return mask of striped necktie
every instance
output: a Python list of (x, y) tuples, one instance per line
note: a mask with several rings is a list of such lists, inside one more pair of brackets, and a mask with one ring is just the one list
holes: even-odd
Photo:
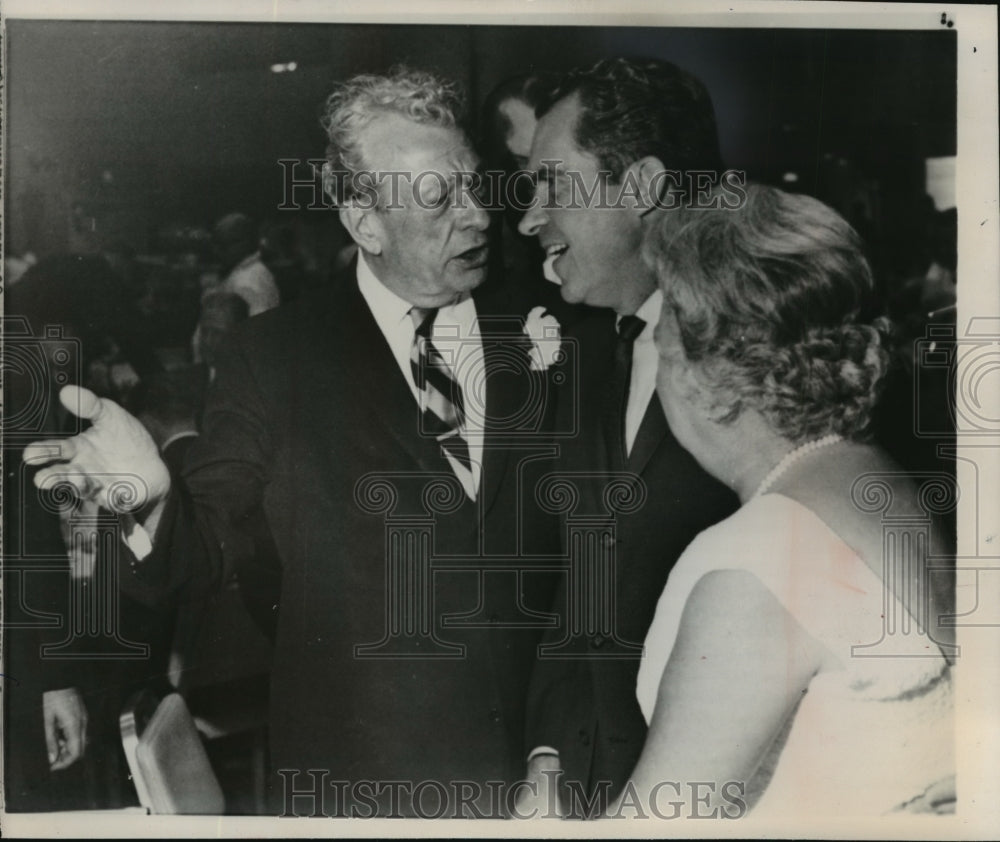
[(475, 500), (476, 490), (468, 444), (463, 435), (465, 416), (463, 396), (461, 386), (454, 378), (451, 370), (431, 339), (431, 331), (438, 309), (412, 307), (410, 313), (415, 329), (410, 358), (413, 379), (419, 394), (422, 432), (434, 436), (470, 498)]

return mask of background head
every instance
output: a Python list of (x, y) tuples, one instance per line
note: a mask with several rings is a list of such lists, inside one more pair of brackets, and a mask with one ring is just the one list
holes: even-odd
[(203, 408), (205, 393), (206, 380), (197, 368), (191, 367), (161, 372), (143, 381), (130, 395), (126, 408), (138, 417), (161, 449), (172, 437), (179, 434), (197, 432), (199, 419)]
[(510, 172), (516, 169), (524, 169), (527, 165), (533, 135), (537, 120), (536, 114), (546, 106), (554, 83), (547, 77), (536, 74), (521, 74), (502, 80), (486, 97), (482, 111), (482, 124), (481, 147), (488, 165)]
[(886, 345), (888, 322), (873, 316), (873, 278), (856, 233), (836, 212), (810, 196), (790, 194), (762, 185), (748, 185), (745, 204), (737, 210), (683, 210), (672, 224), (659, 224), (646, 240), (645, 255), (657, 274), (664, 293), (664, 309), (657, 336), (661, 354), (658, 387), (669, 420), (697, 403), (718, 423), (732, 423), (745, 411), (755, 411), (775, 433), (796, 444), (831, 433), (859, 439), (866, 434), (888, 360)]
[[(504, 79), (486, 97), (482, 111), (480, 146), (487, 169), (504, 174), (498, 197), (502, 202), (510, 227), (515, 230), (531, 201), (533, 188), (530, 179), (523, 177), (506, 181), (512, 174), (528, 168), (531, 145), (537, 124), (537, 113), (547, 106), (554, 81), (549, 77), (537, 74), (522, 74)], [(513, 201), (507, 201), (508, 193)]]
[(227, 272), (245, 258), (257, 251), (259, 242), (257, 226), (249, 216), (237, 212), (228, 214), (217, 221), (213, 230), (213, 245), (222, 264), (223, 271)]
[(210, 367), (215, 366), (219, 350), (228, 335), (235, 326), (249, 317), (249, 307), (246, 300), (233, 293), (217, 291), (209, 294), (202, 301), (198, 327), (201, 358)]
[(563, 283), (564, 298), (615, 309), (620, 313), (634, 312), (655, 287), (655, 280), (638, 255), (643, 226), (669, 193), (685, 192), (688, 183), (685, 174), (696, 170), (716, 176), (722, 167), (713, 108), (708, 92), (699, 80), (667, 61), (616, 59), (603, 60), (588, 70), (571, 73), (552, 92), (551, 105), (540, 114), (529, 163), (539, 176), (538, 204), (524, 216), (520, 231), (536, 235), (554, 260), (553, 268)]
[(486, 275), (488, 216), (473, 191), (478, 162), (459, 123), (461, 100), (453, 85), (426, 72), (397, 68), (386, 76), (361, 75), (346, 81), (328, 97), (323, 123), (329, 139), (326, 185), (340, 208), (340, 218), (381, 282), (412, 304), (439, 307), (480, 284)]
[[(161, 370), (162, 365), (152, 345), (148, 331), (133, 300), (133, 293), (102, 256), (91, 255), (59, 255), (43, 258), (28, 269), (18, 284), (4, 291), (5, 316), (25, 318), (33, 334), (44, 337), (47, 325), (57, 328), (64, 339), (40, 342), (36, 345), (50, 358), (47, 365), (61, 365), (56, 360), (65, 355), (71, 362), (63, 368), (71, 373), (68, 384), (85, 386), (105, 397), (121, 402), (138, 381)], [(53, 375), (38, 379), (28, 368), (23, 376), (8, 364), (5, 356), (5, 389), (12, 405), (34, 400), (40, 385), (52, 392), (48, 404), (58, 411), (59, 402), (54, 398), (62, 384)], [(13, 366), (20, 357), (10, 350), (10, 362)], [(14, 349), (17, 339), (8, 337), (8, 348)]]

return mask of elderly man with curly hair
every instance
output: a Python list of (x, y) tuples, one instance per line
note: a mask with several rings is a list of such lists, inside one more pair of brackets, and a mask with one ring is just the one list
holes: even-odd
[[(186, 564), (224, 572), (249, 552), (281, 560), (282, 584), (271, 687), (269, 732), (274, 808), (285, 815), (500, 817), (508, 812), (506, 794), (521, 775), (526, 686), (539, 631), (529, 618), (550, 600), (549, 573), (487, 563), (483, 559), (541, 557), (551, 534), (522, 488), (541, 453), (538, 436), (545, 419), (543, 371), (533, 370), (521, 318), (530, 308), (479, 294), (488, 261), (487, 213), (472, 191), (477, 160), (459, 124), (459, 99), (449, 83), (403, 68), (386, 76), (363, 75), (345, 81), (328, 99), (323, 123), (330, 139), (325, 179), (359, 254), (355, 264), (329, 287), (242, 324), (219, 359), (202, 431), (179, 477), (170, 477), (136, 422), (115, 404), (84, 394), (63, 395), (94, 423), (84, 434), (62, 443), (65, 462), (39, 471), (42, 484), (61, 473), (106, 504), (108, 477), (125, 472), (143, 478), (145, 509), (131, 512), (145, 532), (127, 522), (135, 555), (123, 575), (156, 596)], [(52, 447), (26, 454), (44, 462)]]

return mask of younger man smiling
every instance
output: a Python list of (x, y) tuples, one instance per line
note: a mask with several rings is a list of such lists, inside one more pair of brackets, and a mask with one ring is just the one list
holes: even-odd
[[(580, 495), (575, 515), (609, 516), (605, 490), (613, 477), (627, 474), (646, 502), (629, 514), (617, 513), (612, 573), (598, 611), (611, 618), (612, 632), (569, 638), (568, 622), (548, 636), (551, 651), (540, 656), (529, 696), (528, 779), (537, 783), (543, 813), (552, 805), (543, 797), (554, 772), (563, 771), (563, 810), (587, 815), (618, 793), (638, 758), (647, 730), (634, 694), (642, 643), (670, 568), (693, 537), (736, 509), (736, 497), (702, 470), (672, 435), (654, 393), (657, 363), (653, 332), (663, 303), (654, 271), (642, 261), (641, 242), (646, 226), (695, 189), (715, 180), (723, 170), (711, 97), (699, 80), (668, 62), (612, 59), (565, 78), (538, 121), (528, 167), (537, 174), (536, 203), (520, 223), (521, 233), (536, 235), (548, 254), (547, 271), (560, 280), (563, 299), (603, 309), (573, 327), (579, 353), (579, 400), (559, 405), (560, 430), (575, 425), (578, 435), (562, 444), (559, 469), (571, 475)], [(586, 615), (585, 606), (570, 604), (578, 592), (563, 586), (553, 608), (564, 617)]]

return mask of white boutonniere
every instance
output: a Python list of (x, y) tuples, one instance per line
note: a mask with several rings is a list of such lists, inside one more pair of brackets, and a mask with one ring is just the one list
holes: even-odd
[(529, 311), (525, 324), (524, 331), (532, 344), (530, 353), (531, 369), (535, 371), (545, 371), (554, 363), (562, 360), (560, 325), (556, 318), (547, 312), (544, 307), (538, 306)]

